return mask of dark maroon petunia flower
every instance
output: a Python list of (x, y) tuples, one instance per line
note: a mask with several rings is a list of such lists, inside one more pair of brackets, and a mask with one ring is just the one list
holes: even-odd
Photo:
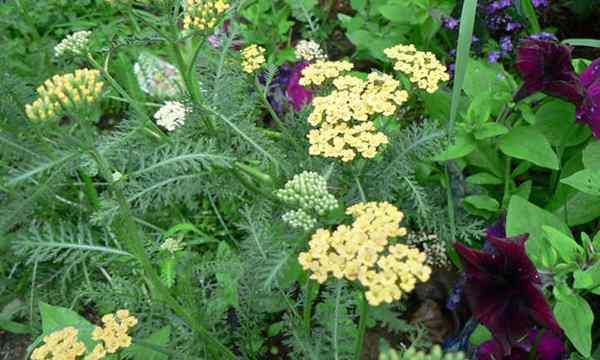
[(522, 43), (518, 50), (517, 61), (516, 66), (524, 78), (524, 84), (515, 98), (516, 102), (538, 91), (578, 104), (583, 100), (583, 89), (571, 63), (571, 48), (551, 41), (528, 39)]
[(592, 62), (585, 71), (581, 74), (580, 78), (582, 86), (585, 88), (585, 97), (581, 103), (577, 104), (577, 120), (590, 126), (595, 137), (600, 139), (600, 58)]
[(289, 101), (293, 104), (295, 111), (300, 111), (302, 107), (310, 103), (313, 97), (313, 93), (309, 90), (302, 86), (299, 82), (302, 74), (302, 70), (310, 64), (306, 62), (298, 62), (294, 67), (292, 71), (287, 89), (287, 94)]
[(548, 303), (541, 290), (542, 280), (536, 268), (527, 255), (524, 245), (528, 235), (511, 238), (506, 238), (503, 218), (496, 225), (488, 229), (487, 236), (489, 243), (481, 250), (470, 249), (459, 243), (455, 245), (464, 263), (466, 279), (464, 287), (464, 295), (475, 318), (488, 327), (505, 352), (509, 352), (512, 345), (525, 335), (535, 326), (546, 328), (558, 334), (562, 334), (562, 330), (556, 321)]
[(561, 338), (550, 332), (546, 331), (541, 334), (538, 330), (532, 329), (527, 336), (522, 339), (511, 348), (509, 354), (505, 354), (501, 344), (495, 340), (491, 340), (484, 343), (479, 347), (477, 354), (477, 360), (529, 360), (535, 345), (536, 357), (532, 360), (559, 360), (563, 359), (566, 351), (564, 344)]

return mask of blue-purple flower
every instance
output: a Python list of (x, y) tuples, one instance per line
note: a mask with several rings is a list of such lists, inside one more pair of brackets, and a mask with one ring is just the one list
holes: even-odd
[[(278, 114), (282, 114), (287, 111), (292, 109), (296, 111), (300, 111), (302, 107), (310, 103), (313, 97), (313, 93), (299, 84), (302, 70), (310, 63), (304, 62), (300, 62), (293, 64), (285, 64), (279, 67), (278, 71), (269, 84), (267, 91), (267, 99), (272, 107)], [(259, 80), (261, 84), (266, 85), (265, 73), (259, 74)]]
[[(536, 329), (532, 329), (525, 337), (511, 347), (509, 354), (506, 354), (501, 344), (497, 341), (493, 339), (484, 343), (479, 347), (476, 360), (559, 360), (563, 359), (566, 352), (565, 344), (560, 337), (548, 331), (541, 332)], [(530, 357), (535, 346), (535, 358)]]
[(504, 219), (501, 219), (497, 224), (487, 230), (488, 241), (482, 250), (469, 249), (458, 242), (455, 246), (462, 258), (465, 269), (466, 280), (464, 286), (464, 295), (475, 318), (488, 328), (505, 353), (509, 353), (513, 344), (526, 335), (535, 327), (545, 328), (562, 335), (562, 330), (555, 319), (548, 303), (541, 289), (542, 281), (540, 275), (526, 253), (524, 245), (527, 239), (527, 235), (506, 239)]
[(450, 30), (453, 30), (457, 28), (459, 24), (459, 20), (449, 16), (443, 16), (442, 18), (442, 22), (444, 27)]
[(577, 111), (576, 115), (579, 122), (584, 123), (590, 126), (595, 137), (600, 139), (600, 58), (592, 62), (580, 76), (581, 84), (585, 90), (585, 96), (583, 100), (580, 104), (577, 104)]
[(523, 42), (518, 51), (516, 66), (524, 79), (524, 84), (514, 100), (519, 100), (539, 91), (549, 95), (562, 98), (573, 103), (578, 104), (583, 100), (583, 89), (571, 63), (571, 48), (568, 46), (549, 41), (528, 39)]

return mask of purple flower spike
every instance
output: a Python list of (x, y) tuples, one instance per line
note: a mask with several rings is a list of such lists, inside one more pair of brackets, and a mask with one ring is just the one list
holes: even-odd
[(481, 250), (470, 249), (458, 243), (454, 246), (461, 256), (465, 267), (466, 280), (464, 287), (464, 294), (474, 316), (491, 331), (505, 353), (509, 352), (512, 344), (527, 334), (536, 325), (546, 328), (558, 334), (562, 334), (562, 330), (554, 318), (552, 311), (540, 288), (542, 283), (541, 277), (534, 265), (526, 254), (524, 245), (528, 235), (511, 238), (505, 238), (503, 220), (488, 230), (488, 236), (489, 244)]
[(550, 41), (557, 42), (559, 41), (555, 34), (548, 32), (538, 32), (540, 33), (536, 33), (529, 36), (529, 39), (536, 40)]
[(313, 93), (299, 84), (300, 79), (302, 74), (302, 70), (309, 65), (307, 62), (300, 62), (295, 65), (291, 75), (287, 89), (287, 94), (289, 101), (293, 104), (295, 111), (300, 111), (304, 105), (308, 104), (312, 101)]
[(581, 102), (583, 98), (583, 90), (571, 63), (571, 48), (554, 42), (528, 39), (524, 41), (518, 51), (516, 67), (522, 75), (525, 83), (515, 98), (516, 101), (539, 91), (543, 92), (548, 95), (559, 97), (577, 104)]
[(545, 8), (549, 6), (549, 0), (532, 0), (532, 3), (535, 8)]
[(490, 63), (494, 63), (498, 62), (498, 61), (501, 57), (501, 53), (497, 51), (493, 51), (488, 54), (488, 62)]
[(581, 74), (580, 79), (582, 84), (585, 89), (585, 97), (582, 103), (577, 105), (577, 120), (590, 126), (595, 137), (600, 139), (600, 58), (592, 62), (585, 71)]
[(528, 360), (531, 352), (537, 343), (535, 360), (561, 360), (566, 350), (563, 341), (557, 336), (547, 331), (542, 334), (538, 343), (538, 338), (540, 332), (534, 329), (529, 332), (528, 336), (512, 346), (509, 354), (505, 354), (500, 343), (494, 340), (488, 341), (482, 344), (478, 350), (477, 357), (478, 360)]
[(512, 52), (513, 48), (513, 44), (510, 37), (509, 36), (505, 36), (500, 39), (500, 46), (503, 51), (507, 53), (508, 53)]
[(459, 24), (459, 21), (456, 19), (452, 17), (447, 16), (443, 16), (442, 20), (443, 24), (444, 27), (450, 30), (453, 30), (457, 28)]

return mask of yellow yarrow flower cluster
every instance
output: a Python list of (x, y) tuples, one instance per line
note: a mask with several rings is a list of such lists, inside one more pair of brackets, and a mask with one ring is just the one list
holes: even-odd
[(186, 0), (185, 15), (183, 25), (186, 30), (191, 28), (202, 31), (211, 29), (217, 25), (220, 17), (231, 7), (227, 0)]
[(395, 237), (406, 235), (407, 230), (399, 225), (405, 215), (391, 204), (386, 202), (368, 202), (355, 205), (347, 209), (346, 213), (355, 218), (353, 225), (340, 225), (333, 233), (325, 229), (318, 229), (309, 242), (310, 250), (300, 254), (298, 260), (304, 269), (311, 272), (311, 278), (321, 283), (325, 282), (330, 274), (339, 279), (345, 278), (350, 281), (358, 280), (367, 288), (366, 297), (369, 303), (374, 306), (400, 299), (403, 294), (412, 291), (417, 281), (427, 281), (432, 270), (424, 264), (426, 256), (417, 249), (401, 244), (390, 245), (390, 240)]
[(128, 310), (120, 310), (113, 314), (108, 314), (102, 317), (103, 327), (96, 327), (92, 334), (92, 339), (96, 341), (100, 341), (103, 343), (96, 345), (93, 352), (86, 356), (85, 360), (93, 360), (102, 359), (107, 353), (110, 354), (114, 353), (121, 348), (126, 348), (130, 346), (132, 342), (132, 338), (127, 334), (130, 328), (136, 325), (138, 321), (135, 317), (130, 315)]
[(316, 85), (320, 85), (327, 80), (335, 78), (348, 71), (352, 70), (354, 65), (352, 63), (345, 61), (329, 61), (319, 60), (302, 70), (302, 75), (299, 81), (300, 85), (305, 86)]
[(243, 71), (248, 73), (252, 73), (258, 69), (266, 62), (265, 55), (265, 49), (262, 47), (255, 44), (251, 44), (243, 49), (241, 52), (242, 60), (242, 65)]
[(62, 117), (64, 113), (74, 110), (82, 110), (96, 102), (103, 90), (104, 84), (100, 79), (100, 73), (98, 70), (80, 69), (72, 73), (61, 75), (56, 75), (44, 82), (44, 84), (37, 89), (38, 99), (31, 104), (26, 105), (26, 113), (29, 119), (33, 121), (43, 121), (50, 120)]
[(333, 82), (335, 88), (328, 96), (316, 97), (313, 101), (314, 108), (308, 119), (309, 123), (317, 129), (311, 129), (308, 135), (310, 144), (309, 153), (313, 155), (321, 155), (327, 157), (337, 157), (344, 161), (352, 161), (358, 153), (367, 158), (373, 158), (377, 153), (379, 146), (388, 143), (388, 139), (386, 135), (376, 130), (374, 123), (370, 120), (372, 116), (380, 114), (387, 116), (394, 114), (398, 106), (405, 102), (408, 98), (408, 93), (400, 88), (400, 82), (389, 75), (373, 72), (364, 80), (348, 75), (336, 78)]
[(85, 353), (86, 349), (85, 344), (77, 339), (78, 331), (75, 327), (67, 327), (54, 332), (43, 339), (45, 344), (35, 349), (31, 356), (31, 360), (74, 360)]
[(449, 81), (449, 75), (447, 71), (446, 66), (441, 63), (432, 52), (426, 52), (418, 51), (414, 45), (401, 45), (401, 44), (384, 50), (386, 56), (396, 61), (394, 69), (402, 72), (409, 76), (410, 81), (421, 89), (426, 90), (429, 94), (438, 90), (440, 82)]

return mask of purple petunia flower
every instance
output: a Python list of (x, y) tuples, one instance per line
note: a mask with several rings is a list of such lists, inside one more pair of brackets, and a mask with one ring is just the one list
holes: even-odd
[(511, 238), (506, 238), (504, 218), (497, 223), (487, 230), (487, 237), (488, 241), (482, 250), (470, 249), (459, 243), (454, 244), (465, 265), (466, 280), (464, 286), (464, 295), (475, 318), (488, 327), (501, 346), (505, 354), (509, 353), (512, 346), (535, 326), (544, 327), (558, 334), (562, 334), (562, 330), (555, 319), (551, 309), (541, 290), (542, 280), (540, 275), (526, 253), (524, 245), (528, 235)]
[(522, 44), (518, 50), (516, 66), (524, 79), (524, 84), (515, 97), (515, 101), (520, 100), (534, 93), (539, 91), (552, 96), (559, 97), (577, 104), (581, 102), (583, 98), (583, 90), (571, 63), (571, 48), (554, 42), (526, 39)]
[(294, 67), (291, 74), (287, 88), (287, 96), (290, 102), (293, 104), (295, 111), (300, 111), (304, 105), (308, 104), (312, 101), (313, 93), (309, 90), (302, 86), (299, 82), (302, 74), (302, 70), (310, 64), (306, 62), (298, 62)]
[(581, 83), (585, 90), (585, 96), (583, 101), (577, 105), (577, 111), (576, 115), (579, 122), (587, 124), (590, 126), (595, 137), (600, 139), (600, 58), (593, 61), (580, 76)]
[(487, 58), (489, 63), (494, 63), (498, 62), (498, 61), (501, 57), (501, 53), (497, 51), (493, 51), (489, 53)]
[(536, 352), (536, 356), (534, 360), (561, 360), (566, 351), (563, 341), (557, 336), (550, 332), (545, 331), (540, 335), (539, 330), (533, 329), (528, 335), (512, 346), (508, 355), (505, 354), (500, 343), (494, 340), (487, 341), (480, 346), (477, 355), (477, 360), (526, 360), (530, 359), (530, 355), (533, 348), (537, 343)]

